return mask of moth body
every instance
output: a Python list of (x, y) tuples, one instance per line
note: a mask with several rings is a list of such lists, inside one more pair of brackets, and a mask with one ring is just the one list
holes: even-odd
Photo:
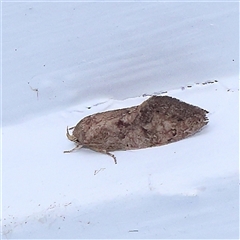
[(116, 163), (116, 157), (109, 152), (120, 150), (124, 150), (139, 149), (163, 145), (183, 139), (194, 134), (202, 129), (208, 122), (208, 118), (206, 117), (207, 111), (196, 106), (191, 105), (174, 98), (167, 96), (153, 96), (138, 106), (99, 113), (88, 116), (82, 119), (74, 128), (72, 135), (70, 135), (67, 128), (67, 136), (69, 140), (73, 141), (77, 144), (76, 148), (86, 147), (95, 151), (108, 154), (113, 157)]

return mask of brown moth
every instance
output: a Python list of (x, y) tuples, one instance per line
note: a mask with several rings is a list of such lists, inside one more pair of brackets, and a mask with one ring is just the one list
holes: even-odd
[(183, 139), (192, 135), (201, 130), (202, 127), (208, 123), (208, 118), (206, 117), (207, 111), (196, 106), (191, 105), (174, 98), (167, 96), (152, 96), (141, 104), (137, 106), (109, 111), (104, 112), (91, 115), (84, 118), (75, 126), (71, 136), (68, 127), (66, 136), (70, 140), (76, 143), (76, 147), (69, 151), (63, 151), (66, 153), (72, 152), (73, 150), (85, 147), (98, 152), (107, 154), (114, 158), (116, 164), (116, 158), (110, 151), (123, 150), (139, 149), (163, 145)]

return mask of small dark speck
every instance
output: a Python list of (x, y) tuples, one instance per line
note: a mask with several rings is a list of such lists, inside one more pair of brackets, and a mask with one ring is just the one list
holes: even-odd
[(87, 107), (87, 109), (91, 109), (91, 107)]
[(17, 49), (14, 50), (17, 51)]
[(186, 87), (190, 88), (193, 86), (189, 85)]
[(45, 67), (45, 63), (43, 66)]
[(234, 61), (234, 60), (235, 59), (231, 60)]

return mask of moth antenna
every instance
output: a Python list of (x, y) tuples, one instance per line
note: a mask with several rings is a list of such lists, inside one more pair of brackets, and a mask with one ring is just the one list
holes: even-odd
[(76, 142), (77, 138), (75, 136), (71, 135), (70, 136), (69, 130), (67, 125), (67, 131), (66, 135), (69, 140), (75, 142)]

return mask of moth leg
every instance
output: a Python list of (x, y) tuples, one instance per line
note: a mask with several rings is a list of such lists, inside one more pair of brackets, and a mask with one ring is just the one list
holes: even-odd
[(110, 156), (114, 159), (114, 163), (117, 164), (117, 160), (114, 154), (111, 153), (106, 151), (107, 150), (101, 150), (97, 149), (99, 150), (94, 150), (101, 153), (106, 154)]
[(83, 147), (83, 145), (77, 145), (77, 146), (70, 150), (67, 150), (63, 152), (66, 153), (70, 153), (74, 151), (75, 150), (79, 149)]
[(104, 153), (110, 156), (114, 159), (114, 163), (117, 164), (117, 160), (114, 154), (110, 153), (111, 152), (104, 151)]
[(107, 150), (100, 149), (92, 147), (90, 149), (94, 151), (109, 155), (110, 156), (114, 159), (114, 163), (117, 164), (117, 160), (114, 154), (113, 154), (109, 152), (107, 152)]

